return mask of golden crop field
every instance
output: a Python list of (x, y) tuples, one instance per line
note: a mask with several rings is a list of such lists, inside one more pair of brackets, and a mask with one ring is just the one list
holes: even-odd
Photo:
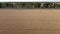
[(0, 34), (60, 34), (60, 10), (58, 9), (0, 9)]

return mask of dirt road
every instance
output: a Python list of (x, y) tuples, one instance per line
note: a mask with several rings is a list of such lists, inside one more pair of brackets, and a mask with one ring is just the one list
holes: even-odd
[(27, 9), (29, 10), (25, 9), (0, 9), (0, 34), (60, 34), (60, 10), (58, 9)]

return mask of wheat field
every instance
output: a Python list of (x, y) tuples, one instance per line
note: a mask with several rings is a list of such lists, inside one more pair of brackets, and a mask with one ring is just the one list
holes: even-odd
[(0, 9), (0, 34), (60, 34), (60, 10), (58, 9)]

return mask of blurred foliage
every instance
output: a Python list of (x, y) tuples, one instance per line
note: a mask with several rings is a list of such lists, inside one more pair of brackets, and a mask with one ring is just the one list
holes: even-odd
[(60, 8), (60, 3), (59, 3), (55, 2), (57, 3), (47, 2), (0, 2), (0, 8)]

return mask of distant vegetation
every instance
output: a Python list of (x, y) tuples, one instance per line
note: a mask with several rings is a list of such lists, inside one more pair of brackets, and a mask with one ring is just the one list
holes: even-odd
[(60, 8), (60, 3), (59, 3), (55, 2), (57, 3), (47, 2), (0, 2), (0, 8)]

